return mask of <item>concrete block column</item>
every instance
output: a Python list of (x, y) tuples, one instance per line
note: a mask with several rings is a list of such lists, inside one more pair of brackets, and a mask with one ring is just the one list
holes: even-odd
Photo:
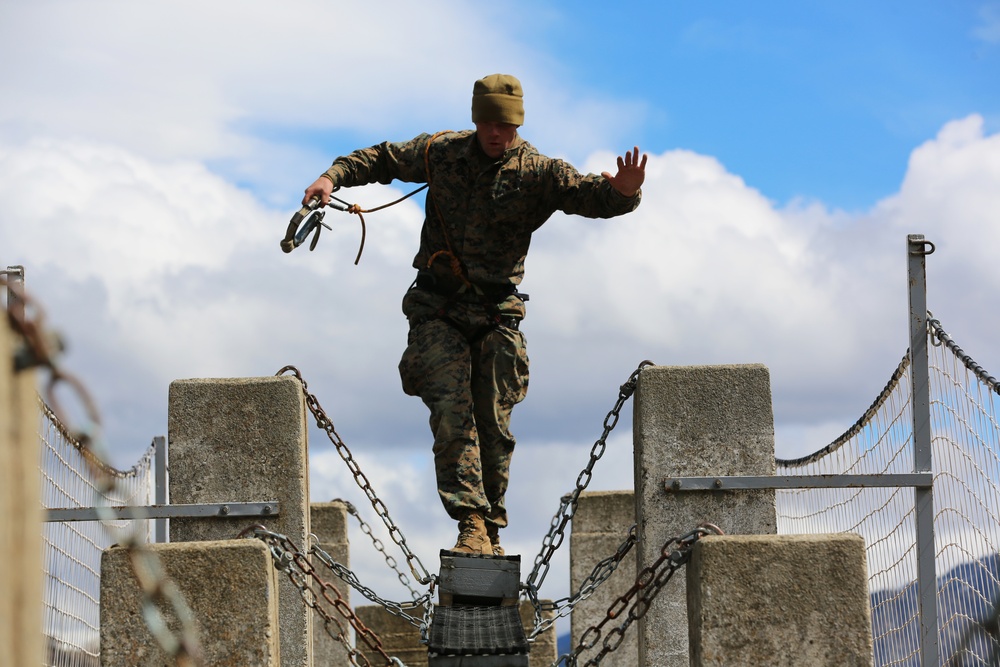
[[(258, 539), (147, 545), (168, 577), (176, 584), (197, 621), (199, 642), (205, 665), (215, 667), (280, 667), (277, 592), (277, 572), (272, 564), (268, 547)], [(158, 667), (171, 663), (152, 635), (141, 612), (142, 596), (127, 549), (115, 546), (102, 553), (100, 638), (102, 667)], [(178, 621), (162, 608), (169, 628), (179, 628)]]
[[(777, 531), (774, 491), (697, 492), (669, 493), (663, 482), (668, 477), (724, 475), (774, 475), (774, 433), (769, 374), (762, 364), (745, 365), (671, 367), (648, 367), (639, 375), (634, 405), (635, 477), (638, 518), (638, 566), (640, 570), (656, 561), (666, 540), (688, 532), (704, 521), (715, 524), (728, 534), (772, 534)], [(687, 609), (684, 577), (674, 577), (662, 590), (639, 624), (639, 665), (653, 667), (689, 667)]]
[[(301, 383), (288, 376), (232, 379), (194, 379), (173, 381), (169, 391), (168, 434), (170, 445), (170, 495), (172, 504), (279, 501), (280, 515), (263, 521), (260, 517), (233, 519), (172, 519), (170, 529), (171, 542), (231, 539), (249, 525), (264, 523), (268, 529), (287, 535), (300, 550), (307, 550), (307, 537), (310, 531), (306, 413)], [(286, 575), (279, 578), (279, 602), (281, 625), (281, 654), (283, 667), (311, 667), (312, 611), (305, 606), (300, 595)]]
[[(335, 561), (349, 568), (350, 564), (348, 532), (348, 516), (347, 507), (343, 502), (335, 501), (326, 503), (312, 503), (310, 519), (312, 532), (318, 538), (318, 546), (331, 556)], [(313, 633), (313, 664), (328, 667), (346, 666), (350, 664), (349, 654), (345, 646), (325, 629), (321, 618), (314, 616)], [(338, 579), (315, 557), (312, 562), (322, 577), (334, 585), (348, 605), (350, 601), (350, 586)], [(331, 608), (330, 614), (338, 620), (347, 631), (350, 639), (350, 623)], [(331, 630), (336, 633), (336, 627)]]
[[(598, 563), (614, 554), (627, 537), (630, 528), (635, 522), (635, 495), (633, 491), (582, 492), (573, 520), (570, 541), (570, 590), (576, 592)], [(589, 597), (576, 605), (571, 615), (571, 648), (578, 646), (585, 632), (606, 618), (609, 607), (634, 585), (637, 576), (635, 552), (626, 555), (612, 576)], [(606, 655), (600, 663), (607, 667), (635, 667), (638, 663), (638, 646), (637, 635), (634, 626), (615, 651)], [(602, 646), (599, 642), (594, 648), (579, 655), (579, 663), (583, 664), (599, 652)]]
[(872, 667), (873, 652), (864, 540), (858, 535), (840, 534), (836, 535), (769, 535), (704, 537), (694, 547), (686, 574), (690, 623), (691, 667), (729, 666), (738, 664), (783, 667)]

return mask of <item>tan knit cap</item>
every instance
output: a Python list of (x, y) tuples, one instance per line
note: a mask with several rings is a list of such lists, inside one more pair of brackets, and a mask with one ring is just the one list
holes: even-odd
[(524, 120), (523, 93), (521, 85), (518, 79), (510, 75), (500, 74), (492, 74), (475, 82), (473, 91), (472, 106), (472, 122), (497, 122), (508, 123), (521, 126)]

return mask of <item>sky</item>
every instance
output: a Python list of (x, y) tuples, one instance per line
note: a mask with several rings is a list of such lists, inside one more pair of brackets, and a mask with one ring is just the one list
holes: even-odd
[[(511, 423), (518, 440), (508, 501), (512, 521), (503, 543), (529, 567), (563, 495), (572, 489), (624, 380), (646, 358), (660, 365), (765, 363), (770, 371), (778, 456), (797, 456), (819, 449), (852, 425), (877, 395), (907, 349), (906, 235), (923, 233), (937, 248), (928, 259), (928, 307), (962, 348), (995, 376), (1000, 370), (997, 250), (1000, 246), (1000, 1), (840, 3), (509, 2), (500, 7), (458, 0), (368, 3), (220, 1), (2, 0), (0, 18), (0, 265), (25, 265), (28, 289), (68, 344), (61, 364), (80, 377), (99, 407), (111, 463), (130, 468), (156, 435), (166, 435), (169, 382), (183, 378), (267, 376), (290, 364), (298, 367), (414, 550), (432, 569), (437, 549), (452, 544), (455, 530), (435, 497), (426, 409), (401, 391), (396, 367), (407, 333), (398, 303), (409, 284), (422, 216), (422, 195), (367, 217), (367, 242), (359, 265), (353, 264), (361, 233), (358, 218), (334, 211), (317, 249), (283, 254), (278, 245), (305, 189), (336, 157), (361, 147), (440, 130), (468, 128), (472, 83), (488, 73), (514, 73), (525, 87), (526, 120), (520, 134), (547, 155), (568, 160), (583, 172), (613, 171), (616, 157), (636, 144), (649, 156), (642, 205), (623, 218), (596, 222), (557, 214), (535, 234), (522, 288), (531, 295), (524, 327), (532, 366), (530, 392)], [(311, 492), (317, 502), (339, 497), (367, 505), (333, 448), (315, 432), (310, 446)], [(631, 412), (627, 405), (589, 490), (632, 488)], [(357, 188), (342, 195), (368, 209), (411, 191), (401, 183)], [(552, 568), (550, 598), (568, 594), (567, 563)]]

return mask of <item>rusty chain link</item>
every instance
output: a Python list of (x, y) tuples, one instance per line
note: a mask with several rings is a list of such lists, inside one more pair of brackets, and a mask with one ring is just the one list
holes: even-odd
[[(116, 479), (104, 453), (103, 438), (100, 432), (101, 420), (96, 404), (81, 381), (61, 367), (58, 359), (63, 350), (62, 338), (47, 328), (43, 309), (24, 289), (20, 280), (9, 281), (8, 274), (23, 278), (23, 267), (11, 267), (0, 273), (0, 288), (8, 289), (7, 318), (12, 330), (22, 338), (22, 346), (14, 353), (14, 371), (19, 372), (32, 368), (44, 368), (49, 374), (44, 403), (71, 440), (77, 443), (95, 481), (95, 506), (100, 521), (115, 521), (116, 517), (104, 501), (114, 490)], [(179, 667), (200, 667), (203, 663), (194, 615), (176, 584), (165, 573), (158, 557), (145, 546), (137, 531), (133, 530), (119, 543), (126, 551), (132, 569), (140, 588), (142, 616), (151, 634), (165, 653)], [(73, 391), (90, 423), (82, 430), (70, 430), (55, 392), (60, 384), (68, 385)], [(170, 611), (178, 626), (176, 632), (169, 627), (163, 608)]]
[(407, 563), (412, 573), (419, 583), (426, 585), (432, 584), (433, 579), (419, 559), (409, 548), (400, 528), (392, 520), (384, 503), (374, 492), (368, 479), (335, 429), (333, 424), (314, 395), (309, 392), (307, 383), (297, 368), (290, 365), (282, 368), (275, 374), (279, 376), (289, 372), (301, 383), (307, 406), (314, 417), (318, 428), (324, 430), (353, 475), (357, 484), (365, 494), (388, 530), (390, 538), (399, 546), (406, 558)]
[[(352, 664), (362, 667), (371, 667), (371, 663), (359, 649), (351, 644), (344, 627), (319, 601), (323, 600), (345, 619), (355, 631), (355, 635), (373, 652), (381, 656), (389, 667), (403, 667), (403, 663), (397, 658), (388, 655), (383, 646), (381, 638), (363, 623), (356, 615), (335, 585), (321, 578), (305, 553), (299, 550), (287, 536), (271, 531), (260, 525), (254, 525), (242, 530), (236, 538), (258, 538), (269, 547), (275, 568), (286, 573), (289, 579), (299, 592), (304, 604), (315, 611), (323, 620), (325, 631), (345, 646)], [(331, 628), (336, 626), (336, 635)]]
[(633, 585), (628, 591), (614, 600), (608, 608), (605, 618), (585, 631), (574, 650), (559, 657), (552, 667), (564, 664), (568, 667), (578, 667), (578, 656), (583, 652), (595, 647), (609, 621), (625, 616), (625, 621), (610, 630), (602, 643), (600, 651), (585, 663), (583, 667), (594, 667), (600, 664), (604, 657), (613, 652), (621, 645), (631, 624), (645, 615), (658, 594), (675, 573), (689, 561), (694, 544), (703, 536), (712, 534), (722, 535), (723, 531), (713, 524), (703, 523), (687, 534), (668, 539), (661, 548), (659, 558), (639, 572)]
[(576, 511), (580, 494), (584, 491), (591, 481), (593, 468), (596, 463), (603, 455), (607, 446), (606, 439), (617, 424), (624, 404), (634, 393), (640, 373), (646, 367), (654, 364), (646, 359), (637, 368), (620, 388), (617, 401), (604, 420), (602, 434), (592, 447), (589, 460), (586, 466), (577, 477), (575, 489), (561, 498), (560, 506), (552, 520), (549, 531), (543, 539), (542, 547), (534, 562), (534, 566), (524, 585), (529, 598), (535, 606), (535, 626), (542, 624), (541, 611), (538, 605), (538, 591), (548, 573), (551, 558), (564, 540), (566, 526), (572, 519)]
[(409, 591), (413, 600), (418, 600), (421, 596), (412, 585), (407, 575), (399, 569), (396, 559), (386, 552), (382, 541), (373, 533), (372, 528), (362, 517), (354, 504), (344, 499), (335, 499), (335, 502), (339, 502), (345, 505), (347, 512), (353, 516), (357, 521), (362, 532), (370, 538), (375, 549), (383, 555), (387, 566), (395, 572), (399, 580)]
[(310, 554), (314, 555), (336, 576), (360, 593), (370, 601), (381, 606), (392, 615), (402, 618), (421, 630), (425, 630), (422, 620), (412, 615), (406, 611), (420, 608), (425, 610), (432, 602), (432, 595), (430, 591), (417, 599), (407, 603), (402, 603), (388, 600), (379, 596), (370, 588), (362, 584), (355, 573), (334, 559), (325, 551), (314, 543), (310, 548)]

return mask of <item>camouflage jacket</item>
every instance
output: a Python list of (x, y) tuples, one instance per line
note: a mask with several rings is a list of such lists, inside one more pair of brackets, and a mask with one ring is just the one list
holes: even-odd
[[(521, 283), (525, 261), (532, 234), (557, 210), (592, 218), (607, 218), (630, 212), (638, 206), (642, 194), (627, 198), (616, 191), (605, 178), (595, 174), (582, 175), (568, 163), (541, 155), (532, 145), (517, 136), (512, 147), (496, 161), (483, 153), (473, 130), (433, 135), (423, 134), (410, 141), (397, 143), (387, 142), (337, 158), (326, 173), (336, 185), (348, 187), (377, 182), (387, 184), (394, 180), (416, 183), (431, 182), (425, 206), (425, 220), (413, 266), (419, 270), (428, 270), (430, 258), (440, 251), (450, 251), (463, 263), (468, 281), (485, 286)], [(448, 261), (437, 257), (431, 270), (438, 275), (450, 273)]]

